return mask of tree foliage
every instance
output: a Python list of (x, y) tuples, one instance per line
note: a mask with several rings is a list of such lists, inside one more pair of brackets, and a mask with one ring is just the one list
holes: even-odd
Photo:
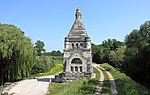
[(0, 84), (2, 84), (6, 81), (16, 81), (18, 79), (22, 79), (26, 77), (30, 74), (32, 65), (33, 62), (34, 64), (35, 58), (35, 52), (32, 42), (31, 44), (31, 39), (28, 38), (24, 36), (24, 32), (20, 29), (13, 25), (1, 24), (0, 25)]
[(45, 47), (45, 45), (43, 41), (37, 40), (37, 42), (35, 44), (35, 48), (37, 52), (37, 55), (39, 56), (43, 55), (41, 54), (45, 52), (44, 45)]
[(92, 47), (93, 61), (97, 63), (101, 63), (106, 62), (120, 69), (124, 72), (129, 75), (133, 78), (139, 81), (141, 81), (147, 85), (150, 86), (150, 81), (149, 83), (150, 77), (150, 21), (146, 21), (145, 23), (141, 25), (139, 31), (138, 29), (134, 29), (130, 34), (125, 37), (125, 42), (121, 42), (114, 39), (109, 39), (102, 42), (102, 44), (98, 45), (92, 44)]
[(50, 52), (45, 52), (44, 55), (49, 56), (61, 56), (64, 55), (60, 52), (62, 51), (56, 50), (58, 51), (54, 50)]
[(109, 56), (110, 64), (116, 67), (117, 68), (121, 68), (123, 63), (124, 53), (126, 49), (126, 46), (121, 46), (115, 50), (111, 51), (110, 52)]
[(54, 59), (53, 58), (49, 58), (48, 56), (41, 55), (43, 56), (38, 57), (36, 63), (33, 64), (31, 74), (35, 74), (47, 72), (55, 66)]
[(125, 50), (125, 47), (124, 42), (117, 41), (116, 39), (110, 39), (103, 41), (102, 44), (98, 45), (92, 44), (92, 51), (93, 57), (93, 61), (97, 63), (102, 63), (106, 62), (111, 64), (112, 65), (117, 67), (122, 65), (121, 64), (121, 63), (123, 59), (123, 55)]
[(127, 48), (125, 52), (124, 63), (124, 70), (131, 76), (137, 79), (142, 79), (148, 82), (150, 79), (150, 68), (149, 70), (150, 66), (150, 21), (148, 21), (141, 25), (141, 26), (139, 30), (133, 30), (130, 34), (126, 36), (125, 41), (125, 45), (126, 43)]

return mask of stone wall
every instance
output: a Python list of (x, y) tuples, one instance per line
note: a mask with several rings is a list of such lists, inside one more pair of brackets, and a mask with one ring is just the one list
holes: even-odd
[(90, 74), (82, 72), (75, 72), (77, 73), (73, 72), (74, 73), (67, 72), (63, 72), (63, 73), (55, 76), (55, 82), (64, 82), (62, 83), (72, 82), (74, 80), (82, 79), (83, 78), (90, 77), (93, 75), (91, 74)]

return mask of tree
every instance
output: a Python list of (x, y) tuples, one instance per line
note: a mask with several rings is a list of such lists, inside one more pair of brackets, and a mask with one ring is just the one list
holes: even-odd
[(99, 46), (101, 45), (96, 45), (92, 43), (92, 58), (93, 62), (100, 63), (102, 63), (103, 53), (102, 54), (103, 50), (103, 47)]
[(56, 56), (62, 56), (62, 55), (61, 51), (57, 50), (56, 54), (58, 55)]
[(133, 30), (130, 34), (126, 36), (125, 41), (125, 45), (126, 43), (127, 48), (125, 52), (124, 63), (124, 71), (129, 74), (129, 75), (135, 79), (141, 80), (147, 82), (148, 85), (150, 82), (149, 83), (150, 77), (150, 69), (149, 71), (150, 65), (150, 21), (146, 21), (145, 23), (141, 25), (139, 30)]
[(4, 24), (0, 24), (0, 84), (4, 84), (4, 82), (9, 81), (16, 81), (18, 79), (22, 79), (29, 76), (31, 72), (32, 63), (36, 62), (35, 61), (35, 50), (32, 43), (31, 44), (31, 39), (28, 38), (24, 36), (24, 32), (20, 29), (13, 25)]
[(45, 46), (44, 42), (39, 40), (37, 40), (37, 42), (35, 44), (35, 48), (37, 52), (37, 55), (40, 56), (41, 56), (41, 54), (45, 52), (44, 46)]
[(49, 58), (48, 56), (42, 55), (40, 56), (39, 56), (36, 63), (34, 65), (33, 63), (31, 74), (35, 74), (47, 72), (56, 65), (55, 64), (53, 61), (55, 60)]
[[(111, 55), (109, 55), (114, 53), (119, 54), (117, 53), (121, 51), (120, 50), (118, 51), (117, 52), (118, 48), (119, 48), (123, 49), (120, 47), (124, 46), (124, 42), (118, 41), (115, 39), (109, 39), (104, 41), (103, 40), (102, 44), (98, 45), (92, 44), (92, 51), (93, 57), (93, 61), (97, 63), (105, 63), (103, 62), (111, 63), (111, 65), (116, 66), (118, 65), (113, 65), (118, 63), (112, 63), (116, 61), (109, 60), (112, 58), (108, 58), (113, 56)], [(120, 62), (119, 60), (118, 62)]]
[(115, 50), (111, 51), (109, 55), (110, 64), (113, 66), (118, 67), (116, 68), (121, 68), (123, 63), (124, 53), (126, 49), (126, 46), (121, 46)]

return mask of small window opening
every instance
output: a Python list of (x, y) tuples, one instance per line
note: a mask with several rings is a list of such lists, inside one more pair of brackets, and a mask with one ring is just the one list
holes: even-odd
[(76, 47), (78, 48), (78, 43), (76, 43)]
[(72, 42), (72, 48), (74, 48), (74, 44)]
[(80, 46), (83, 46), (82, 42), (81, 44), (80, 42)]
[(73, 71), (73, 67), (71, 65), (71, 71)]
[(75, 71), (78, 72), (78, 67), (75, 67)]
[(80, 72), (82, 72), (82, 66), (80, 66)]

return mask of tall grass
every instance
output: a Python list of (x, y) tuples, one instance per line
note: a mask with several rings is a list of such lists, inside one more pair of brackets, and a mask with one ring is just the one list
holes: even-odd
[(95, 79), (85, 78), (80, 80), (76, 80), (70, 83), (63, 84), (61, 83), (50, 83), (49, 86), (49, 92), (51, 92), (47, 95), (93, 95), (95, 93), (97, 82), (100, 76), (98, 75), (100, 75), (98, 70), (94, 68), (94, 73), (96, 73), (96, 77)]
[(99, 80), (100, 76), (100, 72), (95, 68), (93, 68), (93, 72), (96, 74), (96, 78), (94, 79)]
[(47, 95), (93, 95), (95, 92), (96, 85), (97, 81), (93, 79), (88, 79), (84, 78), (86, 79), (77, 80), (73, 81), (74, 82), (64, 84), (60, 83), (50, 83), (49, 86), (49, 92), (51, 92)]
[(137, 83), (131, 79), (131, 78), (127, 76), (123, 73), (122, 73), (119, 71), (118, 71), (113, 67), (106, 63), (104, 64), (99, 65), (101, 66), (110, 72), (113, 76), (115, 80), (117, 88), (118, 94), (119, 95), (150, 95), (150, 91), (142, 85), (138, 83)]
[(62, 73), (63, 69), (63, 64), (56, 64), (54, 68), (53, 68), (48, 72), (46, 73), (51, 74), (58, 74)]
[(49, 74), (58, 74), (62, 72), (63, 70), (63, 60), (62, 56), (50, 56), (50, 59), (53, 59), (55, 64), (55, 68), (54, 66), (52, 69), (51, 68), (49, 72), (46, 73)]

